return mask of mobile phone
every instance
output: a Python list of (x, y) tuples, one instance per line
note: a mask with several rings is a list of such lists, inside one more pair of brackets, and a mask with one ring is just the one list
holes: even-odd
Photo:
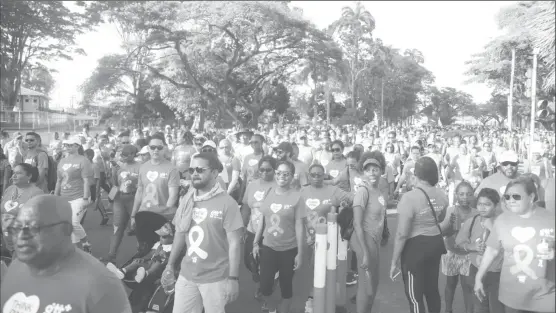
[(394, 281), (398, 275), (399, 276), (401, 273), (401, 271), (399, 271), (392, 277), (392, 281)]

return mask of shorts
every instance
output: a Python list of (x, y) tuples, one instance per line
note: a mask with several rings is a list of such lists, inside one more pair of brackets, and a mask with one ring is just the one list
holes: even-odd
[(446, 254), (442, 255), (441, 260), (441, 270), (444, 275), (449, 276), (459, 276), (457, 275), (467, 276), (469, 275), (470, 265), (471, 264), (470, 260), (469, 255), (462, 255), (456, 254), (450, 251), (449, 250)]

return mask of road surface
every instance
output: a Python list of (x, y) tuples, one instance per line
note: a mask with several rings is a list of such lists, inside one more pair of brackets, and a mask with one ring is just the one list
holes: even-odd
[[(391, 239), (389, 244), (381, 249), (380, 263), (381, 277), (375, 304), (372, 313), (402, 313), (409, 312), (408, 304), (403, 289), (403, 283), (399, 280), (393, 283), (388, 276), (393, 243)], [(261, 303), (254, 299), (255, 287), (250, 274), (244, 266), (242, 260), (240, 271), (240, 295), (238, 300), (228, 305), (226, 311), (228, 313), (261, 313)], [(109, 246), (109, 238), (112, 232), (112, 226), (99, 226), (100, 220), (100, 213), (91, 211), (86, 215), (85, 228), (92, 244), (93, 254), (98, 257), (106, 256)], [(307, 271), (304, 266), (294, 277), (294, 297), (291, 313), (303, 313), (306, 299), (312, 284), (309, 280)], [(118, 264), (125, 262), (132, 256), (136, 248), (136, 242), (135, 237), (125, 236), (118, 257)], [(454, 307), (454, 312), (464, 312), (461, 290), (458, 285)], [(396, 216), (390, 216), (388, 223), (391, 233), (395, 234)], [(445, 278), (441, 273), (440, 278), (440, 292), (443, 299)], [(348, 301), (348, 312), (355, 312), (355, 306)], [(354, 295), (355, 287), (348, 287), (348, 297)], [(273, 296), (279, 297), (279, 288)]]

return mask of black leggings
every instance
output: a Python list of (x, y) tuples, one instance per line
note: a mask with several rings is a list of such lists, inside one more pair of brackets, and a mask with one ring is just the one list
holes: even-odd
[(263, 245), (260, 258), (260, 289), (262, 294), (267, 297), (272, 295), (276, 271), (279, 272), (279, 279), (281, 294), (283, 299), (292, 299), (293, 292), (294, 260), (298, 251), (297, 247), (286, 251), (277, 251)]
[(402, 253), (401, 262), (401, 270), (404, 283), (404, 287), (409, 304), (411, 313), (417, 313), (426, 312), (424, 301), (425, 297), (429, 313), (439, 313), (441, 309), (441, 300), (438, 286), (439, 268), (441, 255), (445, 252), (444, 244), (441, 236), (424, 236), (420, 235), (407, 240)]

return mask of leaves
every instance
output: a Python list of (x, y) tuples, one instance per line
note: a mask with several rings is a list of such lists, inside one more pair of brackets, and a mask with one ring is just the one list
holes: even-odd
[(80, 12), (76, 10), (72, 11), (61, 1), (31, 1), (5, 0), (0, 2), (0, 21), (2, 28), (0, 36), (0, 46), (1, 54), (0, 69), (1, 81), (0, 96), (1, 100), (11, 106), (15, 105), (16, 98), (21, 86), (23, 72), (35, 68), (40, 60), (71, 59), (73, 55), (83, 53), (83, 49), (74, 49), (76, 36), (90, 29), (95, 25), (95, 21), (91, 19), (88, 3), (77, 3), (84, 10)]

